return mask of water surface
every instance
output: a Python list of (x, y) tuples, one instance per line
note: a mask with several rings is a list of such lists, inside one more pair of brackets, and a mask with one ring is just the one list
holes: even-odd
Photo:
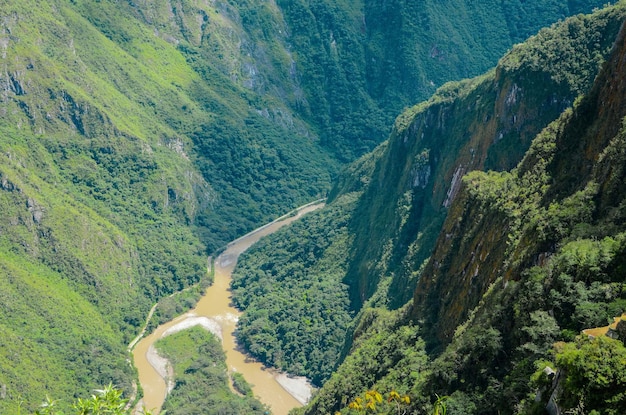
[[(215, 261), (215, 280), (195, 307), (186, 314), (160, 326), (152, 333), (139, 341), (133, 350), (134, 362), (137, 369), (144, 396), (142, 403), (146, 408), (160, 410), (168, 391), (166, 382), (152, 365), (160, 366), (154, 359), (154, 352), (149, 352), (155, 341), (161, 337), (165, 331), (177, 325), (183, 324), (186, 319), (197, 317), (205, 317), (216, 323), (217, 328), (221, 330), (223, 346), (226, 353), (226, 361), (229, 371), (239, 371), (251, 385), (255, 395), (264, 403), (270, 406), (274, 415), (286, 415), (289, 410), (302, 405), (299, 401), (282, 386), (277, 379), (284, 378), (275, 370), (264, 366), (239, 350), (234, 335), (237, 320), (241, 313), (232, 306), (230, 288), (231, 276), (239, 255), (264, 236), (272, 233), (299, 218), (304, 214), (322, 207), (322, 202), (305, 206), (297, 210), (296, 214), (281, 218), (250, 233), (230, 243), (227, 248)], [(298, 382), (291, 382), (293, 388), (305, 394), (308, 386)], [(164, 361), (160, 372), (165, 372)], [(149, 361), (151, 355), (153, 364)]]

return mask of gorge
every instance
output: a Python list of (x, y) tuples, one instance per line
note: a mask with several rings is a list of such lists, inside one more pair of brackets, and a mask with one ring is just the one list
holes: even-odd
[[(264, 236), (268, 235), (306, 214), (323, 206), (320, 202), (300, 207), (293, 212), (257, 229), (230, 243), (225, 250), (214, 261), (214, 283), (206, 291), (193, 309), (176, 319), (159, 326), (148, 336), (139, 341), (133, 348), (134, 364), (138, 371), (138, 375), (144, 398), (137, 404), (138, 408), (149, 408), (156, 414), (175, 385), (175, 377), (168, 362), (159, 362), (155, 344), (158, 339), (196, 325), (201, 325), (219, 338), (226, 352), (226, 362), (229, 372), (241, 373), (252, 386), (255, 395), (276, 414), (287, 414), (289, 410), (305, 403), (310, 397), (310, 386), (306, 384), (306, 379), (283, 379), (285, 376), (252, 360), (240, 349), (234, 336), (236, 325), (240, 312), (231, 305), (230, 294), (231, 273), (237, 262), (239, 255)], [(294, 384), (295, 392), (290, 392), (290, 384)]]
[[(159, 302), (148, 330), (194, 307), (204, 288), (219, 282), (206, 272), (206, 256), (218, 256), (230, 242), (285, 212), (312, 200), (327, 199), (326, 206), (258, 242), (242, 255), (232, 277), (232, 302), (242, 313), (236, 329), (239, 345), (255, 359), (294, 375), (307, 377), (320, 389), (309, 404), (293, 414), (431, 412), (445, 407), (448, 414), (541, 414), (552, 392), (559, 410), (624, 414), (623, 344), (620, 340), (580, 338), (582, 329), (604, 326), (625, 311), (624, 265), (623, 24), (626, 10), (623, 2), (530, 0), (379, 1), (9, 0), (0, 3), (0, 413), (74, 413), (73, 403), (109, 383), (130, 398), (137, 375), (125, 348), (140, 331), (152, 304)], [(165, 407), (169, 413), (262, 413), (267, 410), (249, 391), (238, 397), (229, 390), (224, 351), (207, 331), (191, 329), (163, 338), (162, 349), (180, 373)], [(547, 368), (567, 381), (553, 391)], [(58, 402), (40, 408), (47, 395)]]

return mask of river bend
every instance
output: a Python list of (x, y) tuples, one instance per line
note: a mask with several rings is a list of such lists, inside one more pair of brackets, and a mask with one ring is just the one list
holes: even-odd
[(311, 388), (305, 378), (291, 378), (255, 361), (238, 349), (234, 333), (237, 321), (241, 313), (231, 305), (230, 290), (231, 275), (240, 254), (264, 236), (272, 233), (306, 214), (323, 206), (323, 202), (316, 202), (304, 206), (230, 243), (225, 251), (215, 260), (214, 283), (209, 287), (194, 309), (179, 317), (158, 327), (149, 335), (137, 342), (133, 350), (134, 363), (137, 369), (144, 396), (138, 407), (144, 406), (150, 409), (160, 410), (167, 395), (174, 384), (173, 374), (168, 363), (156, 354), (153, 344), (158, 339), (179, 330), (196, 325), (201, 325), (221, 338), (226, 355), (227, 366), (231, 372), (235, 371), (240, 372), (251, 385), (255, 395), (265, 404), (269, 405), (274, 415), (286, 415), (289, 410), (302, 405), (310, 396)]

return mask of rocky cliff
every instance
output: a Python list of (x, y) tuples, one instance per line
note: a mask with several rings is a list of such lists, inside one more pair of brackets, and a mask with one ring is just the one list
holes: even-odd
[[(605, 64), (593, 87), (572, 113), (568, 113), (542, 133), (543, 137), (554, 136), (548, 151), (540, 138), (514, 172), (512, 179), (503, 176), (493, 181), (471, 178), (467, 178), (462, 186), (458, 200), (453, 204), (430, 260), (423, 273), (414, 296), (416, 319), (424, 318), (425, 325), (436, 333), (436, 337), (445, 343), (451, 339), (457, 326), (463, 322), (496, 280), (506, 281), (519, 279), (523, 270), (530, 266), (544, 264), (573, 229), (577, 222), (614, 221), (624, 194), (617, 184), (621, 180), (623, 163), (620, 159), (609, 160), (605, 154), (615, 155), (622, 119), (625, 114), (622, 100), (624, 72), (620, 66), (624, 39), (620, 33), (613, 48), (611, 60)], [(555, 225), (527, 224), (534, 209), (552, 211), (560, 206), (566, 216), (564, 204), (576, 197), (594, 201), (586, 217), (571, 217), (566, 224)], [(515, 192), (509, 179), (521, 186), (527, 183), (526, 191), (520, 193), (529, 199), (515, 195), (507, 204), (498, 199), (487, 186), (499, 186), (500, 197), (505, 198), (507, 184)], [(542, 177), (536, 172), (544, 168)]]
[[(624, 187), (624, 91), (626, 44), (623, 28), (623, 6), (607, 11), (613, 38), (604, 64), (588, 89), (572, 105), (537, 134), (519, 164), (510, 171), (468, 172), (459, 181), (457, 191), (439, 191), (440, 204), (451, 194), (448, 213), (428, 261), (422, 266), (415, 262), (417, 285), (409, 304), (393, 313), (372, 306), (381, 302), (368, 302), (353, 333), (350, 354), (303, 413), (350, 412), (349, 402), (367, 402), (366, 389), (388, 394), (391, 403), (391, 390), (411, 397), (407, 412), (427, 413), (443, 403), (452, 414), (542, 414), (547, 403), (536, 392), (549, 389), (550, 380), (543, 375), (545, 366), (562, 367), (565, 377), (559, 403), (563, 411), (583, 410), (617, 415), (626, 409), (625, 385), (620, 364), (626, 352), (621, 342), (605, 338), (591, 340), (579, 335), (584, 328), (603, 326), (626, 309), (623, 272), (625, 268)], [(596, 34), (594, 18), (563, 22), (563, 33), (575, 33), (585, 26)], [(428, 169), (411, 169), (415, 164), (405, 163), (402, 171), (424, 173), (402, 176), (406, 184), (422, 183)], [(531, 57), (552, 55), (546, 46), (526, 56), (534, 67), (539, 61)], [(406, 142), (396, 135), (388, 142), (388, 148), (409, 148)], [(447, 125), (418, 117), (420, 131), (427, 131), (423, 125)], [(382, 413), (392, 410), (383, 402), (372, 404)], [(519, 90), (510, 83), (503, 102)], [(550, 43), (558, 50), (569, 49), (554, 38)], [(509, 62), (521, 69), (527, 65), (515, 57)], [(548, 32), (542, 32), (532, 40), (545, 39)], [(447, 177), (453, 178), (455, 169), (452, 163)], [(395, 126), (412, 124), (398, 119)], [(484, 166), (491, 159), (484, 156)]]
[[(509, 170), (519, 162), (535, 136), (590, 87), (603, 58), (608, 55), (622, 19), (623, 11), (616, 9), (589, 17), (578, 17), (550, 30), (544, 30), (524, 44), (516, 46), (499, 64), (495, 70), (479, 78), (443, 86), (430, 100), (409, 109), (398, 118), (388, 142), (376, 157), (374, 171), (358, 203), (351, 227), (356, 236), (346, 280), (350, 286), (352, 303), (356, 309), (375, 291), (382, 276), (392, 276), (388, 294), (393, 308), (404, 304), (411, 296), (420, 266), (430, 254), (444, 219), (450, 209), (451, 214), (442, 234), (450, 236), (450, 228), (461, 216), (457, 206), (451, 207), (462, 185), (462, 177), (471, 170)], [(341, 192), (342, 186), (352, 189), (343, 179), (330, 197)], [(472, 222), (478, 230), (486, 225)], [(486, 252), (475, 251), (476, 256), (486, 256)], [(492, 239), (499, 240), (504, 236), (497, 234)], [(473, 268), (464, 271), (471, 274), (477, 270)], [(496, 218), (484, 217), (487, 222)], [(479, 241), (470, 244), (475, 248)], [(447, 244), (440, 239), (438, 244)]]

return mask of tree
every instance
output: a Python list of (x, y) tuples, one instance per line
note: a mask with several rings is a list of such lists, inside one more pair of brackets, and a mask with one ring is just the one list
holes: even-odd
[(562, 392), (559, 402), (566, 408), (574, 408), (583, 405), (586, 411), (596, 410), (603, 414), (614, 415), (626, 413), (626, 353), (626, 349), (621, 341), (611, 339), (605, 336), (601, 336), (593, 339), (581, 339), (574, 343), (566, 343), (556, 356), (556, 364), (565, 375)]

